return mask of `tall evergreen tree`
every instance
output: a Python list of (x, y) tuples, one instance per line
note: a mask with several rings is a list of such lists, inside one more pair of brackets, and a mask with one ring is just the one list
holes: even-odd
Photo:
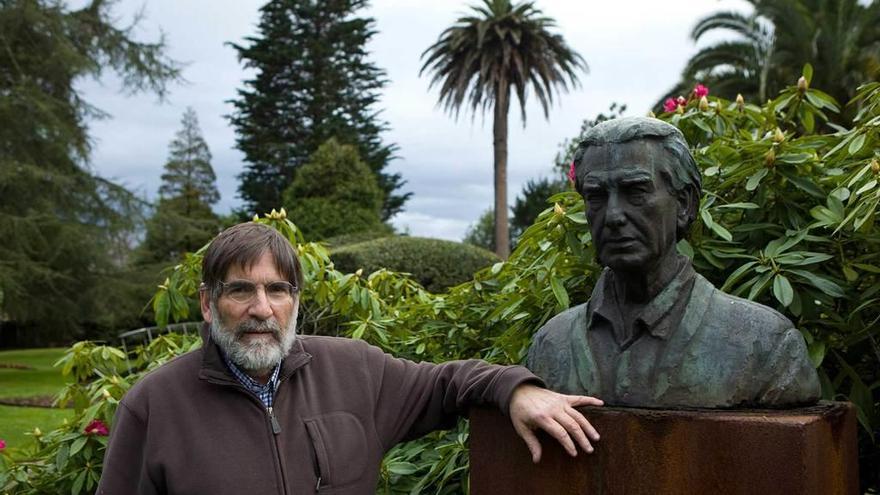
[(179, 77), (178, 65), (164, 56), (164, 42), (145, 43), (132, 39), (132, 27), (118, 28), (106, 1), (94, 0), (73, 11), (57, 0), (4, 0), (0, 2), (0, 191), (0, 280), (0, 326), (36, 330), (45, 338), (68, 338), (81, 329), (103, 324), (112, 325), (114, 315), (124, 314), (137, 315), (144, 303), (125, 300), (132, 279), (123, 273), (134, 219), (138, 218), (142, 205), (125, 189), (92, 173), (87, 165), (90, 151), (87, 120), (104, 115), (82, 99), (76, 84), (84, 78), (100, 76), (104, 70), (116, 71), (129, 91), (152, 90), (163, 96), (167, 83)]
[(220, 222), (210, 207), (221, 198), (216, 186), (216, 177), (210, 162), (211, 154), (200, 130), (196, 113), (192, 108), (187, 108), (181, 122), (182, 126), (169, 146), (169, 158), (165, 165), (159, 192), (160, 198), (154, 214), (148, 223), (146, 239), (141, 251), (141, 262), (161, 262), (175, 259), (184, 253), (195, 251), (217, 234)]
[(295, 178), (296, 172), (321, 145), (331, 138), (356, 146), (359, 154), (375, 174), (384, 193), (382, 219), (387, 220), (401, 209), (410, 194), (394, 194), (403, 184), (400, 175), (383, 172), (392, 157), (394, 145), (383, 143), (381, 136), (387, 125), (379, 119), (376, 107), (380, 91), (386, 84), (385, 73), (369, 61), (365, 47), (375, 33), (372, 18), (355, 16), (356, 12), (367, 5), (367, 0), (272, 0), (262, 7), (257, 36), (246, 38), (245, 44), (232, 44), (245, 67), (256, 70), (255, 77), (247, 81), (233, 102), (236, 111), (229, 117), (237, 132), (237, 146), (245, 155), (247, 166), (240, 176), (239, 194), (244, 201), (245, 214), (260, 213), (282, 206), (282, 194)]

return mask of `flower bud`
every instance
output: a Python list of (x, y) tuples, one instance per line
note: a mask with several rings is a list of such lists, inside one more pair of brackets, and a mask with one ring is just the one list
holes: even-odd
[(280, 219), (286, 219), (287, 215), (287, 213), (284, 207), (283, 206), (280, 210), (279, 215)]
[(681, 105), (676, 108), (676, 112), (679, 114), (684, 114), (684, 106), (681, 106)]
[(744, 106), (744, 99), (742, 95), (741, 94), (737, 94), (736, 101), (736, 105), (738, 110), (743, 110)]
[(257, 214), (255, 214), (252, 220), (255, 222), (259, 220), (259, 215)]
[(876, 174), (880, 173), (880, 162), (875, 158), (870, 162), (870, 166), (873, 173)]
[(560, 215), (564, 214), (565, 211), (564, 210), (559, 203), (554, 203), (554, 214), (559, 215)]
[(699, 102), (699, 107), (700, 111), (707, 111), (709, 108), (709, 104), (708, 100), (706, 96), (701, 96)]
[(647, 115), (647, 116), (651, 118), (655, 118), (656, 116), (654, 112), (653, 111), (649, 111)]
[(364, 269), (360, 268), (355, 272), (355, 275), (359, 277), (362, 276), (363, 272), (363, 270)]
[(800, 93), (803, 94), (808, 90), (809, 84), (805, 77), (803, 76), (802, 76), (798, 79), (797, 84), (797, 88)]
[(773, 141), (777, 143), (781, 143), (785, 140), (785, 136), (783, 132), (777, 127), (775, 130), (773, 137)]
[(42, 436), (43, 434), (39, 427), (35, 427), (32, 433), (33, 436), (38, 438)]
[(112, 397), (108, 390), (105, 388), (103, 389), (102, 390), (102, 395), (106, 401), (106, 399), (111, 399)]
[(765, 167), (768, 168), (773, 168), (775, 163), (776, 158), (775, 151), (771, 148), (764, 156)]

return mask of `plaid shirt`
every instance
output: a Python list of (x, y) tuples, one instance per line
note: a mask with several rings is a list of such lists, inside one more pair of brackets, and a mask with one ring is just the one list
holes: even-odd
[(224, 354), (223, 357), (229, 369), (240, 383), (249, 391), (259, 398), (266, 408), (271, 408), (274, 400), (274, 396), (279, 384), (280, 362), (273, 370), (267, 383), (264, 385), (256, 381), (242, 371), (232, 362)]

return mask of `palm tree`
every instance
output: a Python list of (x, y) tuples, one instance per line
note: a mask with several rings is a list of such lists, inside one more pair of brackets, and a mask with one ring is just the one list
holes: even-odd
[[(713, 88), (713, 93), (732, 99), (739, 92), (752, 101), (762, 102), (776, 95), (779, 90), (796, 82), (804, 64), (809, 63), (814, 67), (813, 86), (826, 91), (843, 104), (851, 99), (859, 85), (880, 78), (880, 2), (874, 0), (866, 4), (857, 0), (748, 0), (754, 11), (749, 15), (733, 12), (717, 12), (698, 21), (691, 34), (695, 43), (709, 33), (727, 31), (736, 34), (735, 38), (721, 41), (703, 48), (687, 62), (680, 82), (667, 96), (679, 95), (696, 82), (702, 82)], [(846, 124), (849, 116), (845, 115), (839, 120)]]
[(440, 85), (439, 103), (457, 118), (462, 105), (467, 101), (472, 112), (485, 111), (492, 105), (494, 110), (493, 131), (495, 208), (495, 242), (497, 254), (504, 260), (509, 254), (507, 184), (507, 162), (508, 114), (512, 90), (517, 95), (524, 126), (526, 121), (525, 105), (529, 87), (533, 91), (541, 105), (546, 119), (555, 93), (578, 85), (576, 70), (588, 71), (585, 60), (567, 45), (562, 36), (548, 31), (556, 25), (529, 1), (511, 4), (510, 0), (482, 0), (482, 4), (471, 7), (472, 15), (459, 18), (454, 25), (443, 31), (436, 42), (422, 53), (424, 63), (419, 74), (427, 71), (433, 73), (430, 86)]

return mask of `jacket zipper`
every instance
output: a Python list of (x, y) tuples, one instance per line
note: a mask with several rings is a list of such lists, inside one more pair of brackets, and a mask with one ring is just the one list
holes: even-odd
[(273, 412), (273, 409), (270, 405), (267, 410), (271, 425), (273, 434), (278, 435), (281, 431), (281, 427), (276, 417)]

